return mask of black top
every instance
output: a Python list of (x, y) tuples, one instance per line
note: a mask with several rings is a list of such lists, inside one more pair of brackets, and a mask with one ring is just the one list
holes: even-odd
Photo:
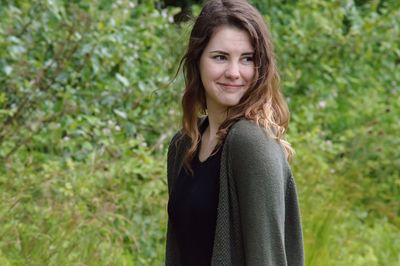
[(220, 161), (222, 146), (218, 152), (208, 158), (205, 162), (200, 162), (198, 156), (198, 151), (191, 164), (194, 174), (193, 176), (186, 172), (183, 166), (177, 179), (176, 185), (169, 199), (168, 208), (169, 218), (175, 231), (182, 265), (195, 266), (200, 266), (210, 265), (211, 261), (217, 216), (217, 212), (219, 188), (219, 181)]

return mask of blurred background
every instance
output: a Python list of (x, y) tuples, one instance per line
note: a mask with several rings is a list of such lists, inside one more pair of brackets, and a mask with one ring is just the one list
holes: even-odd
[[(0, 265), (163, 265), (167, 214), (166, 151), (170, 139), (180, 127), (180, 100), (184, 86), (181, 72), (174, 78), (192, 26), (190, 18), (200, 11), (199, 1), (117, 0), (72, 0), (0, 0)], [(292, 114), (288, 137), (297, 153), (291, 163), (298, 187), (303, 221), (307, 265), (400, 265), (400, 0), (252, 0), (264, 16), (272, 33), (282, 80), (282, 87)]]

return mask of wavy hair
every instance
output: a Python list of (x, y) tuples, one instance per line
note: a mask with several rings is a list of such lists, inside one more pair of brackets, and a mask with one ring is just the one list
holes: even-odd
[(242, 118), (251, 120), (266, 129), (267, 134), (276, 139), (281, 143), (288, 158), (292, 156), (294, 152), (289, 143), (284, 140), (284, 134), (288, 126), (289, 118), (289, 110), (280, 89), (280, 79), (275, 59), (271, 37), (263, 18), (257, 10), (245, 0), (208, 0), (203, 7), (202, 11), (195, 21), (191, 32), (187, 50), (180, 63), (179, 68), (183, 67), (183, 71), (185, 79), (185, 88), (182, 103), (183, 114), (182, 123), (182, 134), (191, 140), (191, 144), (184, 157), (184, 167), (191, 172), (190, 164), (201, 140), (201, 134), (198, 127), (199, 115), (206, 114), (206, 97), (200, 74), (199, 64), (201, 55), (217, 28), (223, 26), (231, 26), (247, 32), (254, 50), (255, 76), (248, 89), (237, 105), (228, 108), (226, 120), (221, 124), (217, 133), (219, 140), (216, 149), (220, 147), (230, 128), (235, 122)]

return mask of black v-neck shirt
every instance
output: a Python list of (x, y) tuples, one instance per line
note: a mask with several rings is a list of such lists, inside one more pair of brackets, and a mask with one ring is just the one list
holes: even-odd
[(218, 151), (203, 162), (199, 161), (197, 152), (191, 164), (194, 174), (193, 176), (182, 167), (174, 188), (168, 203), (168, 208), (169, 218), (176, 234), (181, 261), (183, 266), (203, 266), (210, 265), (211, 261), (217, 216), (217, 212), (219, 189), (219, 177), (221, 154), (222, 146)]

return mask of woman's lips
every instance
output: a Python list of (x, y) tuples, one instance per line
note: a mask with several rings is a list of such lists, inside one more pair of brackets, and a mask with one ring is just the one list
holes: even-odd
[(222, 83), (216, 83), (224, 89), (230, 91), (234, 91), (239, 89), (243, 87), (245, 85), (240, 84), (236, 84)]

